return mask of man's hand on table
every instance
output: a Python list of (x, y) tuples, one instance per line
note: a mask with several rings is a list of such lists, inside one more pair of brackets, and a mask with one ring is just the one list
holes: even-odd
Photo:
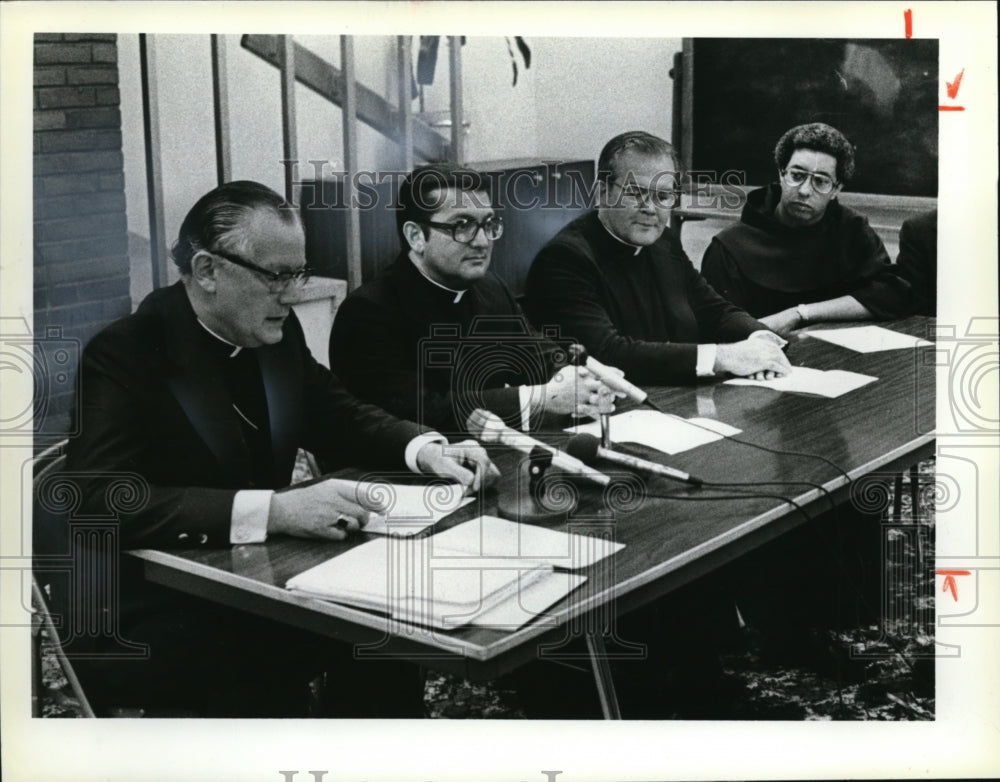
[(538, 390), (533, 392), (533, 398), (541, 397), (541, 409), (545, 412), (565, 415), (588, 416), (597, 419), (601, 413), (613, 413), (615, 409), (615, 392), (606, 385), (585, 367), (568, 365), (556, 372), (547, 384), (534, 388)]
[(728, 373), (738, 376), (744, 376), (759, 380), (769, 380), (789, 374), (791, 366), (781, 348), (785, 343), (776, 335), (772, 335), (767, 332), (761, 332), (741, 342), (729, 344), (718, 344), (714, 370), (715, 374)]
[(467, 493), (474, 493), (493, 484), (500, 476), (500, 472), (490, 459), (486, 451), (476, 442), (471, 439), (457, 443), (428, 443), (419, 450), (416, 456), (416, 464), (422, 473), (434, 475), (456, 481), (462, 485)]
[(790, 308), (761, 318), (758, 320), (776, 333), (782, 336), (786, 336), (792, 331), (806, 325), (799, 308)]
[(379, 518), (384, 510), (374, 499), (358, 496), (356, 481), (332, 478), (303, 487), (275, 492), (271, 500), (267, 524), (267, 534), (285, 534), (298, 537), (342, 540), (351, 532), (362, 528), (374, 518)]

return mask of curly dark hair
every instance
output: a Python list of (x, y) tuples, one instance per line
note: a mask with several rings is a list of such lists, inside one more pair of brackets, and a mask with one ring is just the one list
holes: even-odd
[(828, 154), (837, 159), (836, 170), (838, 182), (844, 184), (852, 178), (855, 170), (854, 157), (854, 148), (845, 136), (837, 129), (823, 123), (811, 123), (794, 127), (784, 133), (778, 141), (774, 151), (774, 160), (779, 170), (784, 170), (794, 152), (799, 149), (808, 149)]
[(181, 225), (178, 238), (172, 247), (171, 256), (182, 274), (189, 275), (192, 269), (191, 260), (199, 250), (211, 251), (223, 243), (233, 244), (234, 235), (252, 211), (259, 209), (270, 210), (288, 224), (299, 222), (299, 217), (295, 208), (286, 203), (283, 197), (264, 185), (254, 181), (244, 180), (225, 183), (217, 187), (200, 198), (187, 214)]

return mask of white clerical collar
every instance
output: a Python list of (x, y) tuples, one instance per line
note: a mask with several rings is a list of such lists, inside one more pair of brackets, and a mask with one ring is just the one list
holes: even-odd
[(421, 267), (419, 263), (415, 260), (412, 251), (408, 254), (408, 258), (420, 274), (430, 283), (439, 288), (455, 295), (452, 303), (458, 304), (467, 291), (467, 289), (459, 290), (455, 290), (441, 284), (428, 276)]
[(196, 318), (199, 325), (213, 337), (223, 343), (232, 347), (233, 351), (229, 354), (228, 358), (233, 358), (237, 356), (243, 348), (240, 346), (235, 345), (218, 334), (205, 324), (200, 318)]
[(601, 214), (598, 212), (598, 219), (609, 235), (618, 242), (630, 248), (634, 248), (633, 256), (637, 256), (643, 248), (625, 241), (616, 235), (605, 222)]

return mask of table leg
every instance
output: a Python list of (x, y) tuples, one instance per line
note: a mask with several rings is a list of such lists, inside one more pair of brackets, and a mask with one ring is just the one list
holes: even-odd
[(923, 545), (919, 527), (921, 512), (919, 506), (919, 497), (920, 493), (919, 478), (919, 464), (914, 464), (909, 470), (910, 482), (911, 510), (914, 524), (918, 527), (916, 531), (917, 555), (917, 560), (918, 568), (923, 569), (924, 557)]
[(586, 641), (603, 714), (605, 719), (614, 720), (621, 720), (621, 715), (603, 637), (599, 632), (588, 631), (586, 635)]

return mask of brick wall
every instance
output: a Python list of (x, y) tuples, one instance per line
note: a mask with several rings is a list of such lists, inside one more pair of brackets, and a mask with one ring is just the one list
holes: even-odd
[(34, 321), (36, 380), (36, 435), (59, 435), (68, 431), (78, 350), (99, 328), (131, 311), (116, 36), (112, 34), (36, 34), (34, 42)]

